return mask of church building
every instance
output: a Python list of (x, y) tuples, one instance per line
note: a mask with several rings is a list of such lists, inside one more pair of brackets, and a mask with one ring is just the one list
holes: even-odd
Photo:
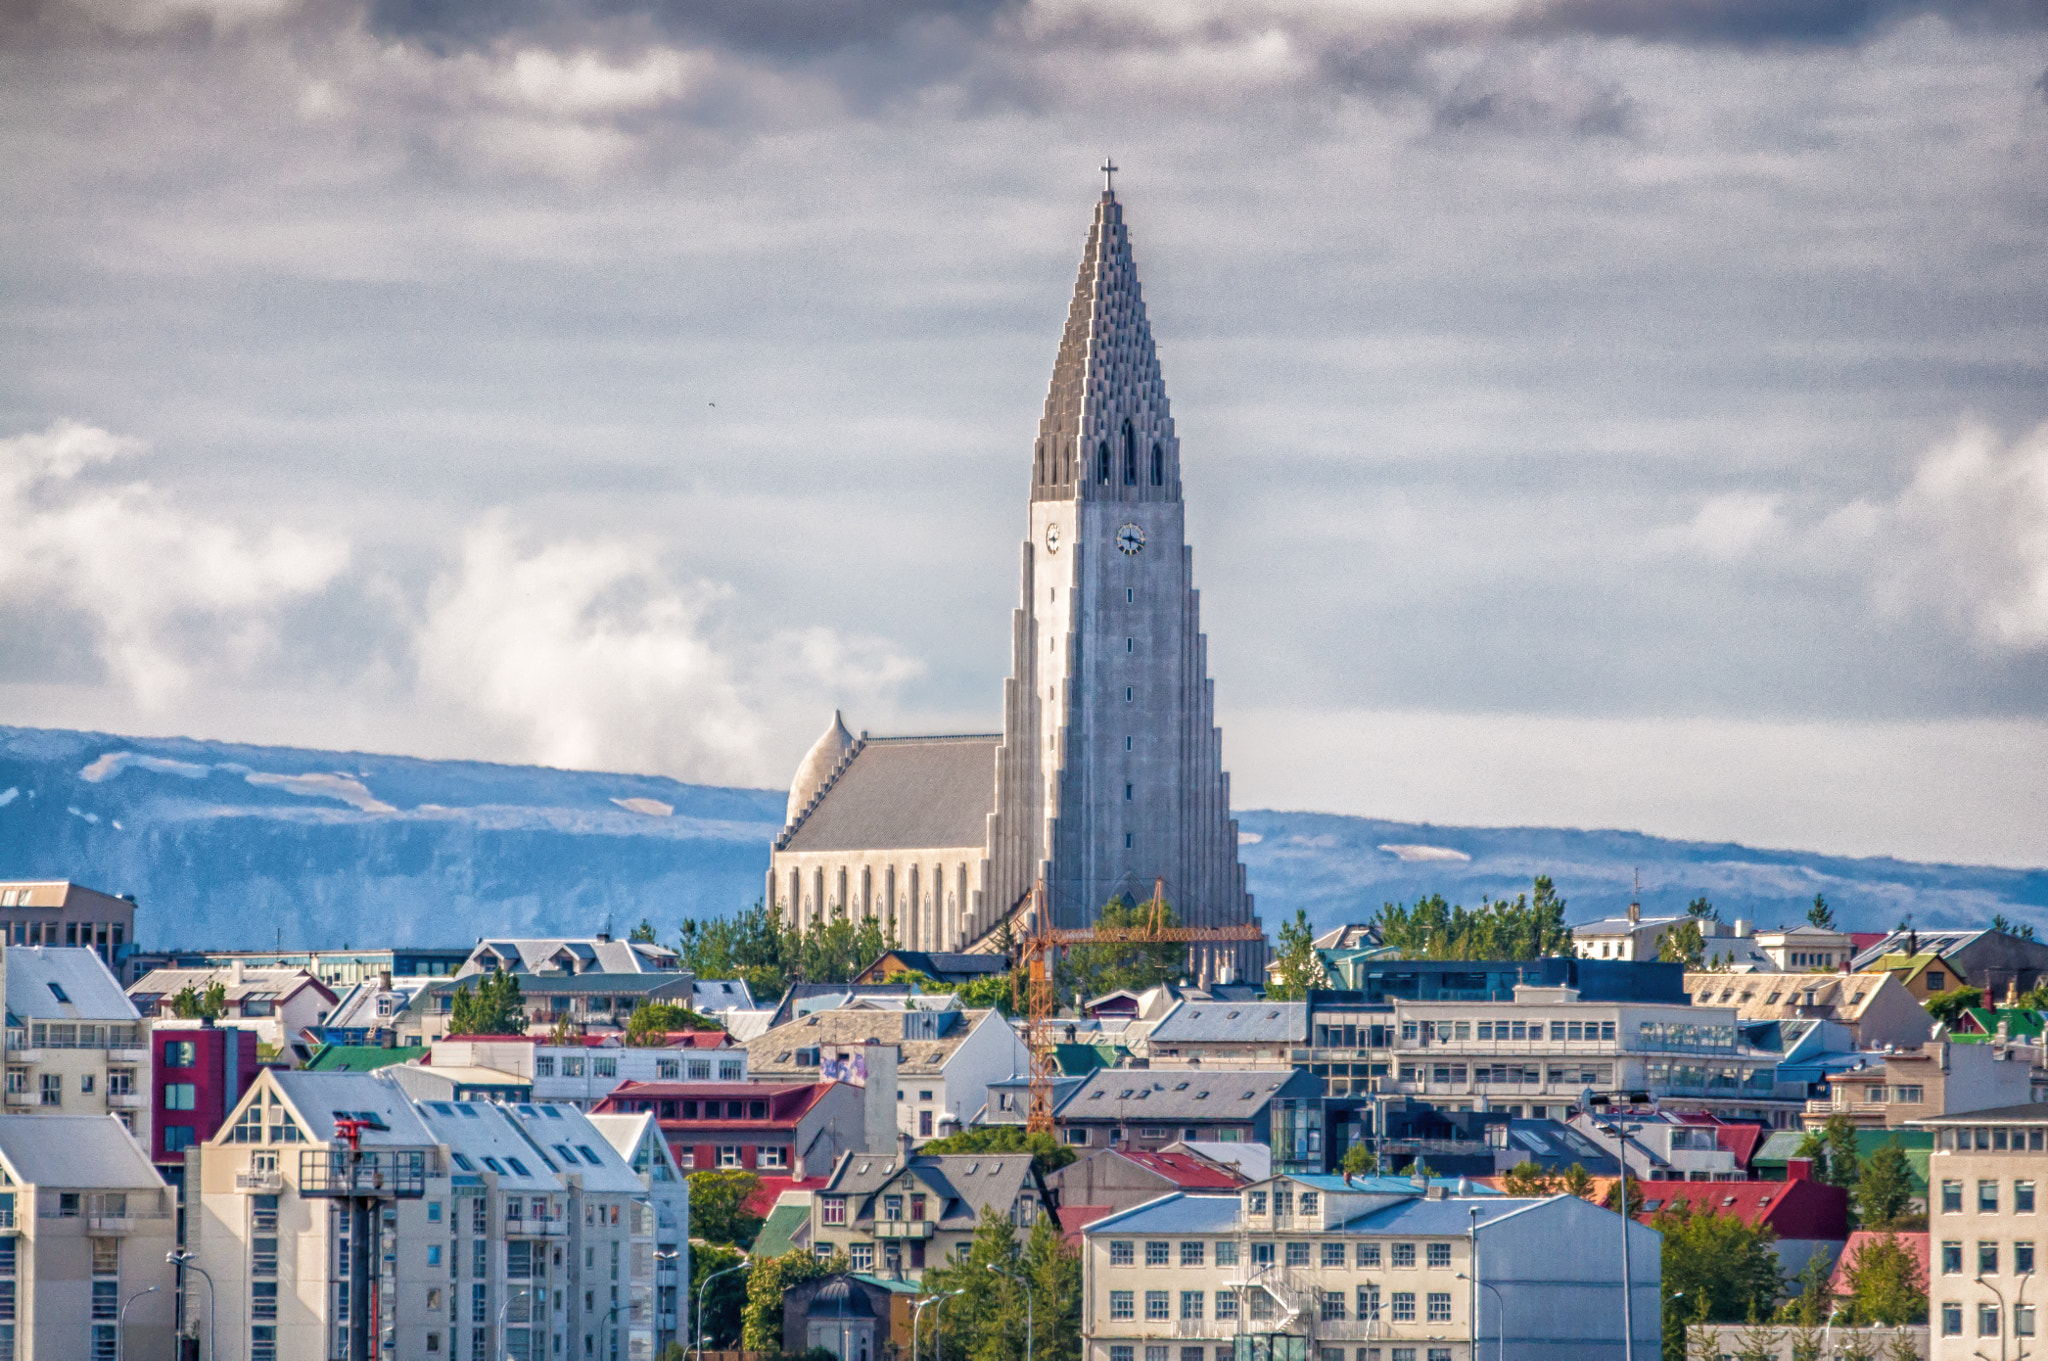
[[(1053, 926), (1087, 926), (1110, 900), (1146, 901), (1158, 881), (1183, 924), (1216, 926), (1256, 922), (1239, 857), (1185, 530), (1180, 452), (1136, 272), (1122, 204), (1107, 187), (1095, 209), (1032, 457), (1028, 533), (1021, 547), (1021, 604), (1012, 619), (1013, 660), (1000, 734), (856, 738), (838, 715), (798, 768), (768, 874), (767, 901), (798, 923), (839, 911), (885, 919), (903, 948), (932, 951), (986, 950), (1004, 919), (1025, 928), (1033, 886), (1042, 881)], [(1195, 947), (1190, 969), (1205, 982), (1262, 976), (1265, 941)]]

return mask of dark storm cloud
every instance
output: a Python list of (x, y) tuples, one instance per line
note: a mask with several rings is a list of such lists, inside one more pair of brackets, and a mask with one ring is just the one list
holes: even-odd
[(423, 43), (436, 51), (489, 47), (511, 34), (534, 40), (581, 40), (593, 30), (657, 34), (693, 44), (710, 44), (774, 59), (805, 59), (853, 46), (886, 44), (906, 28), (935, 21), (982, 31), (1000, 14), (1017, 9), (1017, 0), (656, 0), (509, 0), (497, 5), (479, 5), (460, 0), (369, 0), (368, 17), (373, 32)]
[(1966, 27), (2037, 28), (2048, 24), (2048, 3), (2037, 0), (1757, 0), (1538, 0), (1509, 26), (1510, 31), (1527, 34), (1573, 33), (1603, 37), (1628, 37), (1668, 43), (1757, 47), (1784, 45), (1851, 46), (1865, 42), (1909, 18), (1936, 16)]

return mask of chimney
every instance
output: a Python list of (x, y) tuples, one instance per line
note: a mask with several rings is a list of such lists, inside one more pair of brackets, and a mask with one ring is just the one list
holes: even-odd
[(1640, 906), (1639, 902), (1632, 900), (1627, 909), (1626, 918), (1629, 924), (1633, 926), (1640, 922)]
[(899, 1154), (906, 1164), (912, 1155), (913, 1143), (911, 1134), (905, 1132), (899, 1132), (898, 1139), (898, 1150)]
[(1733, 921), (1733, 935), (1737, 938), (1747, 938), (1753, 933), (1753, 920), (1738, 918)]
[(1807, 1158), (1795, 1158), (1787, 1159), (1786, 1170), (1786, 1178), (1787, 1182), (1798, 1181), (1810, 1181), (1812, 1177), (1812, 1160)]
[(379, 971), (379, 985), (381, 990), (387, 992), (391, 991), (393, 976), (391, 970), (385, 969)]
[(231, 986), (241, 986), (245, 980), (243, 963), (239, 958), (230, 963), (230, 976)]

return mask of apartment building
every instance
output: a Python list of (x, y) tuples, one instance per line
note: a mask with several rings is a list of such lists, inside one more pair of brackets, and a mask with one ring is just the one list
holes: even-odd
[(1903, 1051), (1858, 1053), (1855, 1067), (1838, 1070), (1830, 1079), (1827, 1096), (1807, 1101), (1802, 1118), (1807, 1128), (1817, 1127), (1836, 1115), (1847, 1116), (1859, 1129), (1894, 1128), (1937, 1117), (2048, 1100), (2048, 1071), (2043, 1071), (2043, 1049), (2034, 1045), (1965, 1043), (1937, 1040)]
[(840, 1082), (785, 1083), (760, 1081), (740, 1084), (623, 1083), (594, 1108), (601, 1115), (646, 1115), (655, 1118), (678, 1166), (685, 1171), (728, 1168), (751, 1170), (765, 1177), (811, 1177), (823, 1175), (845, 1152), (890, 1146), (888, 1112), (873, 1099), (883, 1093)]
[(183, 1174), (185, 1149), (212, 1137), (231, 1114), (260, 1069), (257, 1035), (251, 1031), (201, 1020), (167, 1020), (153, 1025), (147, 1040), (153, 1059), (148, 1095), (151, 1112), (150, 1151), (174, 1185)]
[(625, 1046), (619, 1036), (593, 1037), (566, 1045), (553, 1043), (548, 1035), (447, 1037), (433, 1042), (425, 1062), (428, 1067), (467, 1066), (497, 1070), (518, 1077), (530, 1085), (533, 1101), (591, 1108), (625, 1082), (741, 1084), (749, 1080), (748, 1053), (722, 1032), (697, 1032), (663, 1046)]
[(811, 1081), (823, 1076), (852, 1077), (857, 1067), (862, 1084), (874, 1081), (876, 1050), (892, 1050), (898, 1131), (916, 1140), (941, 1137), (966, 1127), (986, 1103), (990, 1083), (1030, 1070), (1029, 1053), (1006, 1018), (995, 1009), (962, 1009), (949, 997), (940, 1006), (901, 1009), (860, 1006), (811, 1011), (746, 1042), (750, 1073), (757, 1079)]
[(127, 990), (141, 1014), (154, 1018), (174, 1018), (174, 998), (187, 989), (202, 996), (215, 986), (222, 988), (225, 1009), (219, 1023), (249, 1028), (272, 1054), (279, 1054), (324, 1023), (337, 1000), (335, 993), (311, 973), (295, 968), (249, 968), (237, 961), (219, 968), (151, 970)]
[(690, 1335), (687, 1323), (689, 1303), (686, 1285), (690, 1278), (690, 1204), (687, 1177), (674, 1159), (654, 1117), (644, 1114), (624, 1115), (590, 1115), (586, 1117), (642, 1181), (655, 1214), (653, 1303), (654, 1307), (654, 1348), (657, 1356), (672, 1342), (686, 1341)]
[(114, 972), (122, 969), (128, 956), (133, 953), (135, 901), (132, 897), (112, 895), (64, 880), (47, 881), (15, 880), (0, 882), (0, 944), (57, 946), (93, 949)]
[(206, 1278), (186, 1282), (189, 1317), (210, 1308), (222, 1361), (274, 1361), (278, 1358), (467, 1358), (640, 1357), (653, 1348), (656, 1218), (647, 1187), (609, 1141), (573, 1107), (412, 1101), (398, 1086), (362, 1074), (263, 1071), (223, 1130), (187, 1152), (187, 1244), (216, 1292), (210, 1302), (198, 1298)]
[(1789, 972), (1762, 974), (1687, 972), (1684, 987), (1696, 1006), (1733, 1007), (1740, 1022), (1830, 1021), (1847, 1029), (1852, 1046), (1870, 1049), (1917, 1046), (1931, 1037), (1933, 1023), (1917, 1000), (1897, 980), (1887, 975), (1831, 972)]
[(1848, 970), (1854, 951), (1854, 938), (1848, 933), (1809, 924), (1802, 924), (1794, 927), (1756, 933), (1756, 943), (1770, 958), (1781, 973), (1806, 973)]
[(316, 950), (260, 950), (156, 949), (137, 953), (135, 977), (155, 968), (190, 969), (219, 969), (239, 962), (248, 969), (300, 969), (314, 976), (338, 994), (377, 977), (432, 978), (452, 976), (471, 956), (472, 947), (399, 946)]
[(1178, 1066), (1193, 1063), (1249, 1067), (1289, 1068), (1307, 1035), (1307, 1002), (1227, 1001), (1182, 999), (1149, 1027), (1149, 1033), (1133, 1043), (1133, 1050), (1158, 1066)]
[(1156, 1150), (1176, 1141), (1250, 1142), (1270, 1145), (1277, 1165), (1300, 1160), (1320, 1170), (1324, 1159), (1323, 1081), (1303, 1069), (1201, 1067), (1097, 1069), (1076, 1086), (1055, 1106), (1054, 1119), (1060, 1140), (1079, 1149), (1124, 1148)]
[(992, 1208), (1026, 1231), (1050, 1210), (1048, 1195), (1029, 1154), (921, 1155), (899, 1151), (845, 1154), (813, 1197), (809, 1240), (820, 1259), (844, 1250), (854, 1273), (875, 1273), (891, 1279), (920, 1282), (925, 1268), (965, 1259), (983, 1211)]
[(2027, 1298), (2036, 1279), (2038, 1253), (2048, 1234), (2041, 1229), (2041, 1187), (2048, 1182), (2048, 1104), (2027, 1104), (1924, 1119), (1919, 1125), (1936, 1133), (1935, 1147), (1929, 1159), (1929, 1273), (1930, 1361), (1968, 1361), (1989, 1353), (2001, 1356), (2038, 1349), (2040, 1294)]
[(1571, 1196), (1536, 1199), (1451, 1194), (1448, 1186), (1387, 1177), (1345, 1178), (1319, 1175), (1269, 1178), (1228, 1194), (1176, 1193), (1094, 1221), (1083, 1229), (1082, 1349), (1085, 1361), (1228, 1361), (1244, 1355), (1317, 1361), (1473, 1361), (1503, 1353), (1525, 1361), (1583, 1361), (1624, 1356), (1621, 1262), (1626, 1242), (1636, 1355), (1656, 1355), (1659, 1333), (1660, 1239), (1655, 1231)]
[(1983, 989), (1988, 1000), (2032, 990), (2048, 975), (2048, 943), (1989, 927), (1954, 930), (1921, 931), (1910, 929), (1893, 932), (1858, 952), (1851, 966), (1859, 970), (1870, 968), (1879, 960), (1891, 955), (1915, 956), (1927, 954), (1939, 955), (1958, 982)]
[(151, 1140), (151, 1065), (146, 1025), (99, 954), (93, 949), (47, 946), (0, 946), (6, 1018), (5, 1109), (10, 1113), (96, 1115), (112, 1113), (147, 1147)]
[(648, 941), (617, 940), (603, 933), (589, 938), (508, 938), (480, 940), (457, 972), (459, 978), (501, 971), (524, 975), (624, 974), (680, 971), (680, 957), (674, 949)]
[[(118, 1357), (168, 1357), (172, 1354), (174, 1279), (166, 1256), (177, 1244), (172, 1196), (143, 1147), (120, 1122), (105, 1113), (44, 1116), (0, 1115), (0, 1324), (0, 1356), (28, 1361), (114, 1361)], [(122, 1303), (152, 1288), (156, 1295), (135, 1305), (120, 1336)]]

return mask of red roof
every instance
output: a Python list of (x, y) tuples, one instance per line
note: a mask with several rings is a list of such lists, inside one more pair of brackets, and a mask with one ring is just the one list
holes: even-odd
[(749, 1196), (744, 1207), (747, 1212), (763, 1218), (770, 1212), (783, 1192), (794, 1190), (816, 1190), (828, 1184), (830, 1178), (821, 1176), (808, 1178), (779, 1177), (761, 1177), (755, 1191)]
[[(1865, 1245), (1889, 1236), (1885, 1232), (1859, 1229), (1852, 1233), (1845, 1244), (1836, 1265), (1830, 1288), (1838, 1298), (1846, 1298), (1854, 1293), (1848, 1281), (1848, 1271)], [(1924, 1289), (1928, 1282), (1930, 1269), (1930, 1241), (1927, 1232), (1899, 1232), (1892, 1235), (1917, 1260), (1920, 1270), (1920, 1286)]]
[[(620, 1084), (594, 1107), (592, 1113), (607, 1114), (653, 1113), (671, 1142), (698, 1142), (687, 1137), (694, 1132), (703, 1133), (707, 1142), (717, 1131), (745, 1128), (792, 1128), (840, 1083), (697, 1083), (628, 1081)], [(703, 1110), (707, 1106), (745, 1103), (748, 1107), (757, 1102), (765, 1104), (765, 1116), (728, 1115), (722, 1108), (715, 1116)], [(699, 1113), (693, 1116), (660, 1114), (665, 1102), (692, 1102)]]
[(1738, 1167), (1747, 1170), (1754, 1155), (1764, 1140), (1767, 1132), (1761, 1126), (1741, 1124), (1724, 1124), (1716, 1128), (1717, 1141), (1720, 1148), (1733, 1153)]
[(1081, 1232), (1089, 1223), (1115, 1212), (1117, 1207), (1094, 1205), (1071, 1205), (1058, 1207), (1054, 1212), (1064, 1237), (1071, 1242), (1078, 1243)]
[(1654, 1181), (1642, 1183), (1645, 1208), (1638, 1220), (1653, 1226), (1657, 1211), (1686, 1203), (1698, 1210), (1740, 1218), (1747, 1224), (1768, 1226), (1782, 1239), (1809, 1240), (1844, 1240), (1848, 1234), (1848, 1196), (1844, 1189), (1809, 1180), (1791, 1180), (1780, 1182), (1692, 1182)]
[(1231, 1189), (1248, 1184), (1248, 1179), (1225, 1167), (1193, 1154), (1128, 1150), (1119, 1150), (1118, 1155), (1167, 1179), (1183, 1190)]

